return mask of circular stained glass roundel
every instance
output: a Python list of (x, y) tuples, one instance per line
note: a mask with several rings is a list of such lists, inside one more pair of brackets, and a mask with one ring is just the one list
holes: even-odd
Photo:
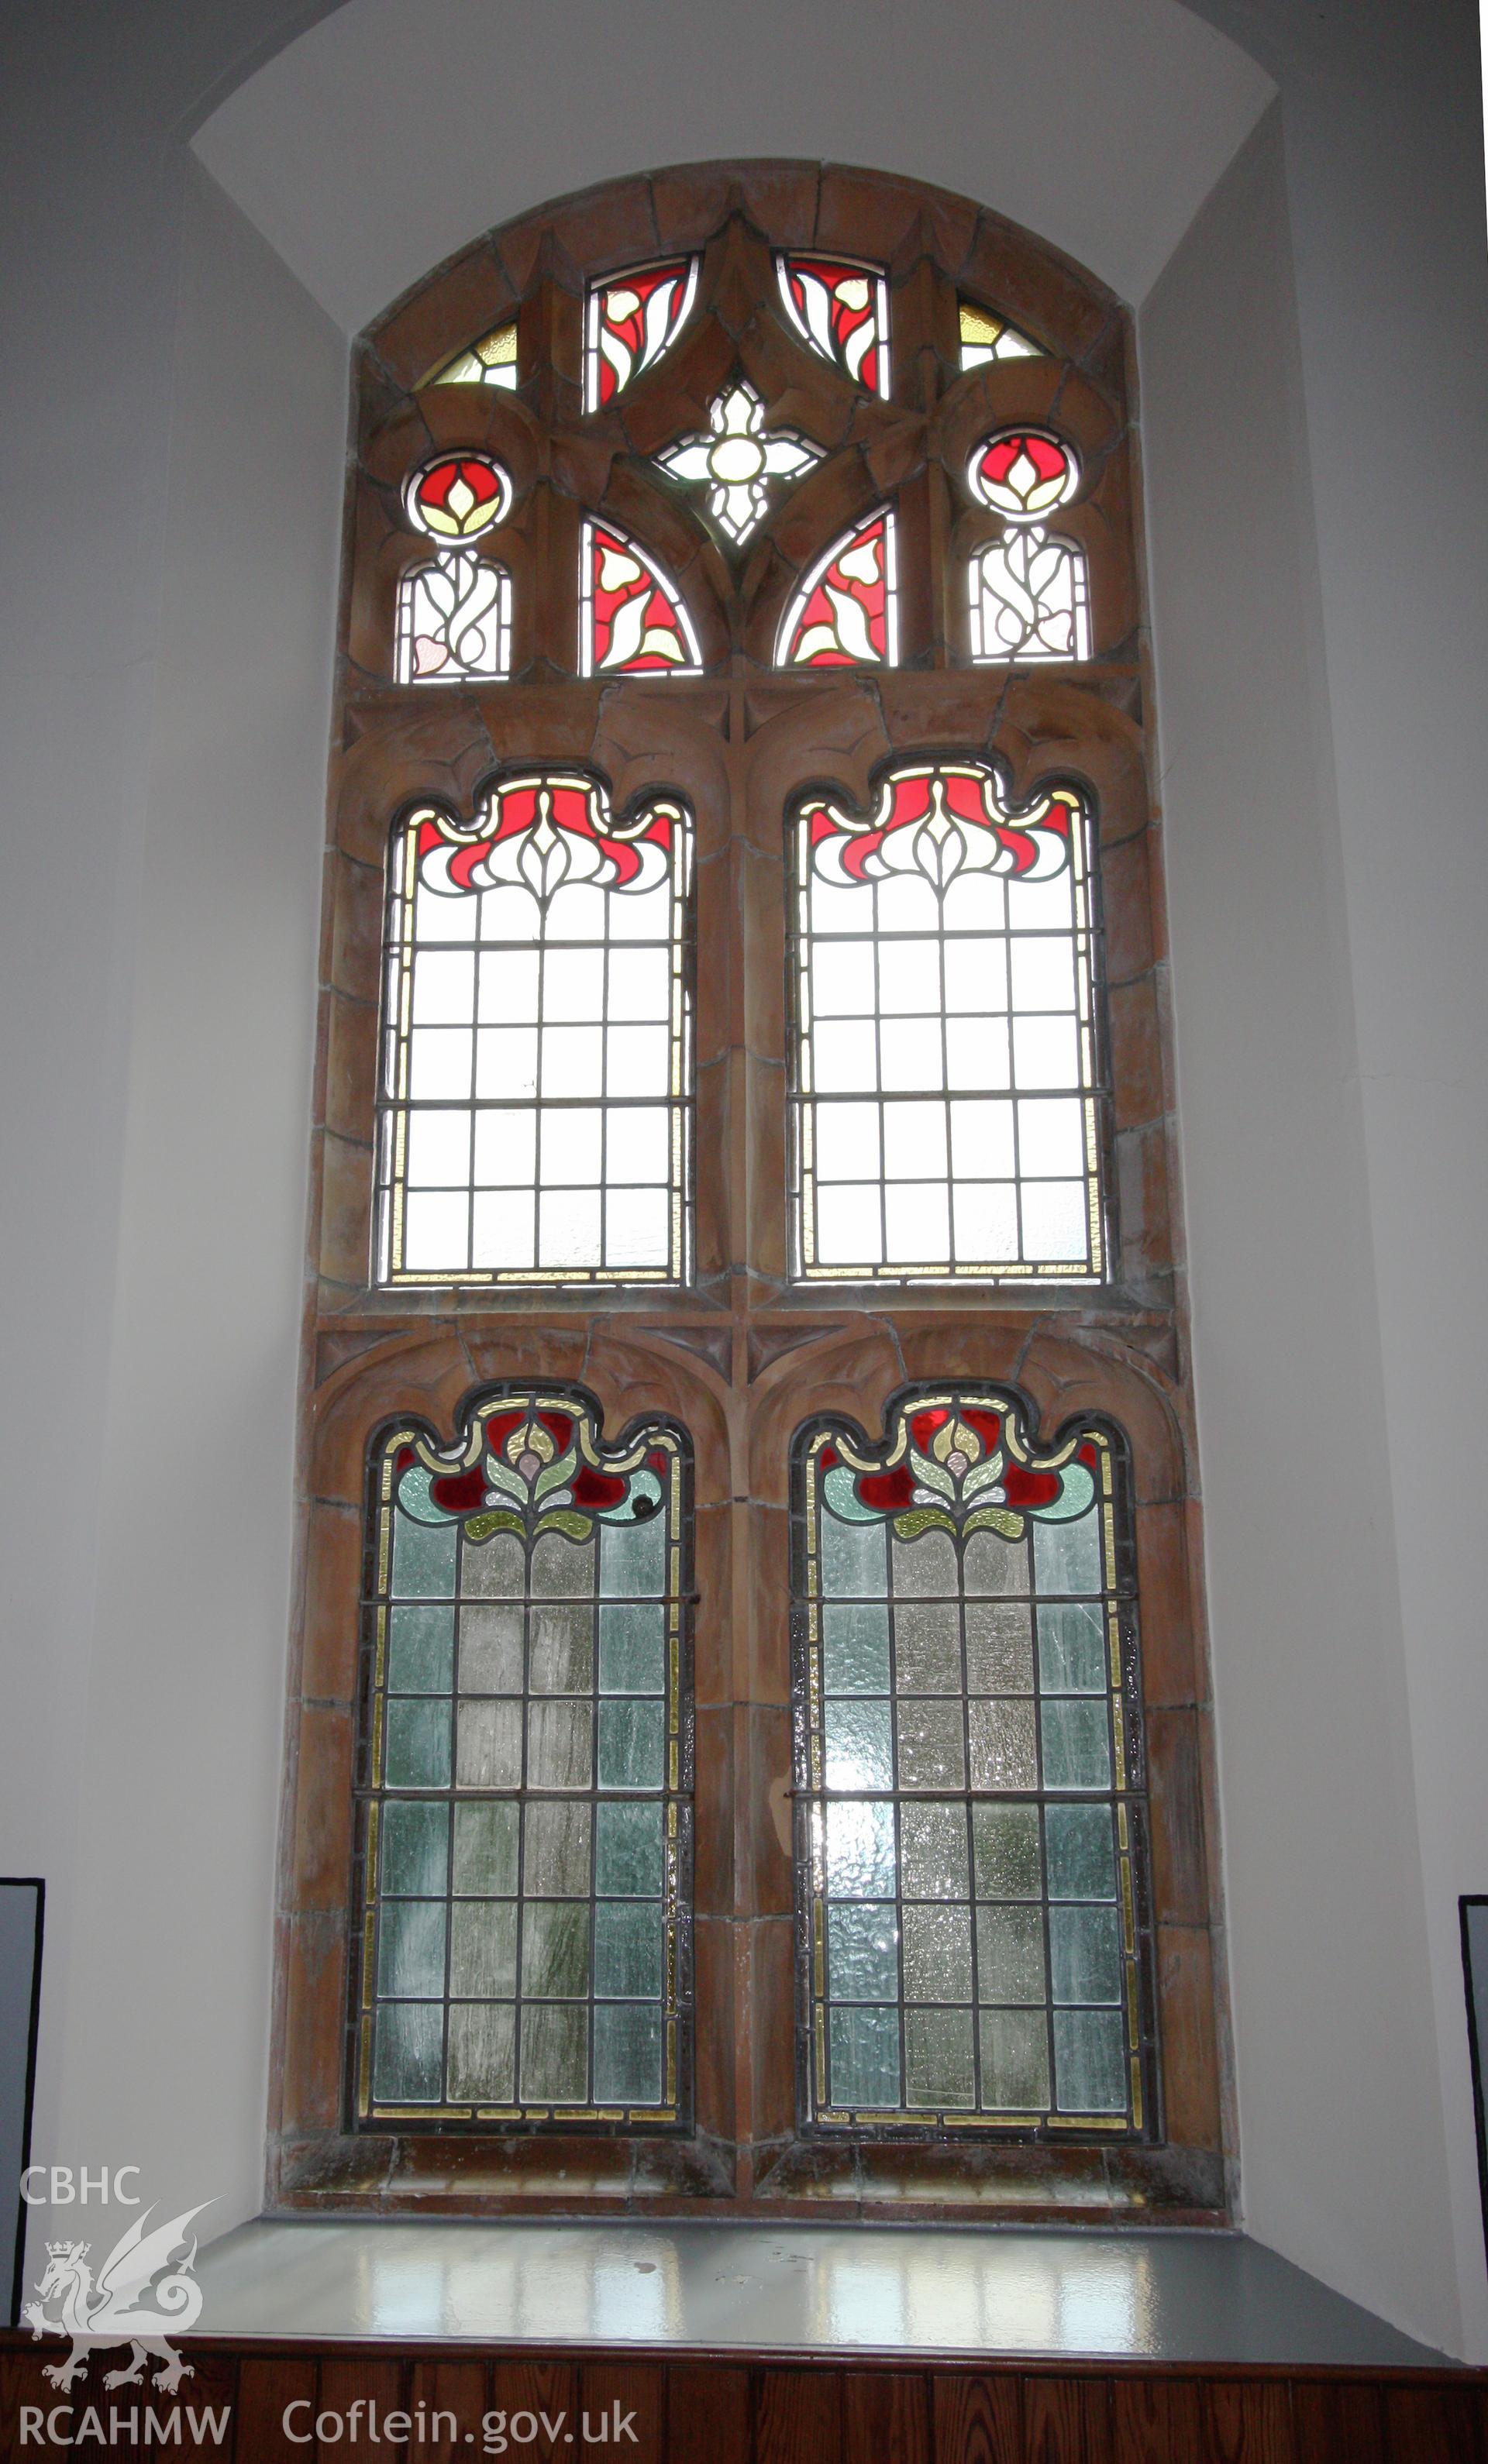
[(1072, 449), (1046, 431), (1009, 430), (982, 442), (972, 452), (967, 474), (972, 491), (988, 506), (1011, 521), (1034, 521), (1071, 498), (1078, 484), (1078, 466)]
[(471, 540), (504, 518), (512, 500), (512, 484), (504, 468), (490, 456), (466, 453), (446, 453), (426, 464), (411, 474), (405, 487), (405, 508), (412, 525), (433, 539), (455, 541)]

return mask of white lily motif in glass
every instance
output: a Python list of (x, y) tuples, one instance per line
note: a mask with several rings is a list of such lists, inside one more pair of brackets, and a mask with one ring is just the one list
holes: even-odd
[(742, 382), (720, 393), (709, 407), (710, 433), (691, 435), (656, 457), (664, 471), (685, 482), (708, 485), (707, 512), (735, 542), (743, 543), (763, 518), (767, 509), (767, 483), (774, 478), (794, 478), (822, 456), (823, 450), (792, 431), (763, 432), (765, 406), (752, 387)]

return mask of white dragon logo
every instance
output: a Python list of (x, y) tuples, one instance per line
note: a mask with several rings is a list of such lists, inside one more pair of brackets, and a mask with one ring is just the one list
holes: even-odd
[[(202, 2293), (191, 2275), (196, 2256), (196, 2242), (154, 2289), (155, 2309), (139, 2301), (186, 2238), (186, 2230), (211, 2200), (144, 2233), (153, 2207), (137, 2218), (100, 2269), (96, 2283), (89, 2263), (90, 2242), (47, 2244), (48, 2266), (36, 2288), (39, 2298), (24, 2306), (23, 2317), (36, 2338), (60, 2332), (72, 2337), (72, 2350), (66, 2362), (44, 2365), (43, 2375), (56, 2387), (69, 2390), (94, 2346), (130, 2343), (131, 2365), (104, 2376), (105, 2388), (140, 2384), (146, 2356), (165, 2365), (153, 2374), (153, 2384), (173, 2394), (191, 2370), (165, 2339), (165, 2328), (179, 2336), (193, 2327), (204, 2304)], [(46, 2305), (53, 2299), (60, 2299), (61, 2318), (48, 2319)]]

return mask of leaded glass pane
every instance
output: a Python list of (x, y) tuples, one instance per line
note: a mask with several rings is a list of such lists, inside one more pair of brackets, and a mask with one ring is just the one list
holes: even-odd
[(637, 1423), (620, 1447), (602, 1445), (591, 1402), (570, 1391), (490, 1395), (448, 1449), (416, 1423), (397, 1429), (378, 1447), (367, 1696), (360, 1787), (366, 1810), (366, 1927), (358, 2025), (359, 2118), (669, 2125), (686, 2122), (690, 2092), (691, 1721), (685, 1608), (690, 1595), (686, 1441), (669, 1423)]
[(796, 813), (792, 1206), (795, 1275), (808, 1280), (907, 1282), (962, 1278), (1099, 1281), (1106, 1270), (1100, 1153), (1101, 1083), (1088, 814), (1072, 789), (1055, 788), (1014, 812), (988, 765), (936, 761), (898, 764), (883, 777), (873, 810), (862, 816), (825, 792), (807, 797)]
[(800, 1989), (810, 2048), (800, 2087), (806, 2125), (862, 2132), (897, 2116), (896, 2126), (1151, 2133), (1154, 2079), (1133, 1584), (1121, 1446), (1104, 1427), (1078, 1426), (1049, 1451), (1033, 1446), (1019, 1398), (999, 1393), (922, 1389), (893, 1409), (880, 1449), (842, 1422), (813, 1423), (798, 1440), (795, 1514), (795, 1736)]
[(548, 771), (509, 779), (488, 790), (470, 827), (432, 804), (409, 817), (393, 841), (378, 1133), (378, 1279), (386, 1284), (540, 1285), (682, 1282), (690, 1269), (692, 1035), (687, 940), (692, 821), (679, 802), (655, 797), (617, 821), (596, 780)]

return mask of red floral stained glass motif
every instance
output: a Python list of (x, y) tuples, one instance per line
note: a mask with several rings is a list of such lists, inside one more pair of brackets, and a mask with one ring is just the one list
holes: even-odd
[(1011, 430), (984, 441), (971, 452), (967, 484), (988, 508), (1001, 515), (1007, 527), (1003, 538), (973, 557), (969, 574), (969, 626), (973, 662), (1080, 660), (1091, 655), (1087, 574), (1084, 554), (1075, 542), (1048, 533), (1042, 518), (1073, 497), (1080, 479), (1074, 451), (1044, 430)]
[(411, 525), (432, 538), (450, 542), (465, 542), (482, 534), (504, 519), (512, 505), (512, 484), (503, 467), (491, 456), (451, 452), (439, 455), (411, 473), (405, 489), (405, 509)]
[(580, 665), (582, 674), (638, 673), (695, 675), (702, 673), (701, 654), (694, 627), (679, 595), (651, 557), (624, 534), (600, 521), (585, 521), (581, 559)]
[(674, 341), (691, 311), (697, 289), (699, 266), (695, 256), (633, 269), (591, 287), (588, 297), (586, 352), (585, 409), (590, 413), (606, 407), (640, 373), (655, 363)]
[(937, 763), (900, 768), (883, 779), (872, 812), (864, 818), (828, 795), (807, 797), (800, 809), (811, 850), (812, 871), (825, 882), (841, 885), (885, 879), (896, 872), (920, 872), (940, 891), (964, 870), (1035, 881), (1053, 878), (1068, 866), (1078, 802), (1071, 789), (1055, 789), (1023, 813), (1011, 814), (999, 801), (996, 776), (981, 765)]
[(1053, 436), (1039, 431), (1009, 431), (986, 441), (974, 450), (967, 472), (972, 489), (988, 507), (1013, 521), (1034, 521), (1071, 498), (1078, 483), (1078, 465), (1071, 449)]
[(884, 507), (834, 543), (811, 571), (790, 601), (778, 638), (776, 663), (779, 667), (809, 666), (894, 665), (898, 656), (898, 620), (894, 517)]
[(886, 398), (889, 390), (887, 288), (882, 272), (869, 264), (784, 253), (775, 260), (782, 299), (791, 321), (809, 346), (870, 392)]

